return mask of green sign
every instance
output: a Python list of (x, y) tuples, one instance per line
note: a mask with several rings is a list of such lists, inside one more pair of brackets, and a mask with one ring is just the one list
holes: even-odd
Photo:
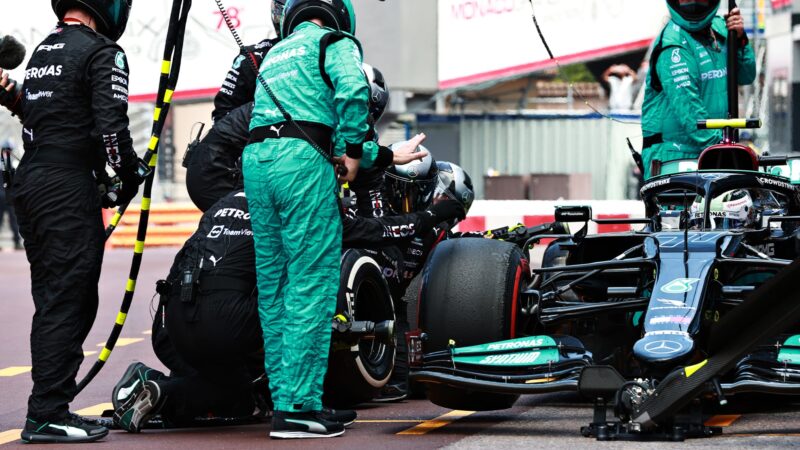
[[(786, 362), (790, 364), (800, 364), (800, 348), (783, 347), (779, 351), (777, 359), (778, 359), (778, 362)], [(800, 335), (796, 335), (789, 338), (784, 342), (783, 346), (789, 346), (800, 347)]]
[(454, 363), (490, 366), (508, 366), (512, 367), (521, 366), (541, 365), (559, 361), (559, 353), (554, 339), (548, 336), (533, 336), (479, 345), (453, 349)]

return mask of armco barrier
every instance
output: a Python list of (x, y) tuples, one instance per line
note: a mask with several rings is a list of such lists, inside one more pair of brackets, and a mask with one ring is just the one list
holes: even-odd
[[(644, 208), (641, 202), (635, 201), (536, 201), (516, 200), (512, 201), (484, 200), (474, 202), (468, 217), (456, 227), (456, 231), (482, 231), (522, 223), (527, 226), (534, 226), (554, 220), (554, 208), (558, 205), (587, 205), (592, 207), (594, 217), (598, 219), (643, 217)], [(202, 213), (192, 204), (186, 203), (178, 204), (160, 204), (152, 208), (146, 242), (146, 246), (180, 246), (195, 232)], [(109, 240), (109, 247), (134, 247), (140, 210), (132, 207), (123, 217), (120, 225)], [(589, 233), (601, 233), (631, 230), (630, 225), (601, 225), (590, 223)]]

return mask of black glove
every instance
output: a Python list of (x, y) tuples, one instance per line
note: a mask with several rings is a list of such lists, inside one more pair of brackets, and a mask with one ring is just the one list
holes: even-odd
[(135, 174), (125, 174), (124, 176), (120, 176), (120, 181), (122, 183), (118, 185), (116, 205), (121, 206), (129, 203), (137, 194), (142, 180)]
[(464, 207), (460, 202), (448, 198), (431, 206), (420, 215), (420, 224), (416, 234), (419, 236), (426, 234), (432, 230), (436, 225), (453, 220), (463, 220), (466, 215)]

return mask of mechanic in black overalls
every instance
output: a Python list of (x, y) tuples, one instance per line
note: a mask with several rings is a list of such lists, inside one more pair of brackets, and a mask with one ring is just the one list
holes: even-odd
[(280, 41), (280, 24), (286, 0), (273, 0), (271, 16), (272, 23), (278, 37), (270, 39), (265, 39), (256, 44), (244, 47), (234, 60), (232, 66), (214, 99), (215, 110), (211, 113), (214, 124), (237, 108), (248, 103), (253, 102), (255, 90), (258, 84), (256, 71), (247, 59), (252, 60), (256, 67), (259, 67), (269, 51)]
[[(261, 330), (257, 307), (254, 245), (247, 202), (243, 190), (238, 190), (226, 195), (203, 215), (198, 229), (185, 244), (176, 257), (167, 279), (158, 286), (161, 297), (155, 318), (153, 332), (153, 345), (157, 356), (172, 372), (170, 377), (141, 363), (132, 363), (112, 392), (112, 402), (115, 408), (114, 423), (129, 431), (138, 432), (149, 418), (158, 413), (172, 426), (190, 425), (194, 419), (212, 411), (218, 417), (247, 417), (258, 407), (263, 410), (269, 404), (253, 396), (253, 381), (263, 374), (263, 360)], [(346, 218), (343, 245), (352, 248), (370, 247), (378, 248), (402, 240), (393, 230), (411, 227), (428, 234), (436, 224), (451, 217), (439, 215), (434, 211), (378, 219)], [(354, 417), (347, 417), (345, 411), (331, 412), (345, 423), (352, 422)]]
[(138, 163), (128, 128), (128, 62), (124, 51), (116, 43), (125, 30), (131, 4), (130, 0), (52, 0), (52, 6), (60, 22), (32, 52), (22, 88), (5, 84), (0, 101), (22, 120), (25, 152), (12, 185), (12, 194), (31, 271), (32, 294), (35, 305), (31, 336), (33, 390), (28, 402), (28, 411), (22, 439), (29, 442), (88, 442), (98, 440), (107, 434), (107, 428), (90, 424), (67, 410), (77, 391), (75, 377), (84, 358), (82, 345), (94, 321), (98, 304), (98, 286), (105, 240), (100, 197), (93, 173), (100, 149), (122, 182), (118, 203), (123, 204), (136, 196), (141, 179), (137, 174)]

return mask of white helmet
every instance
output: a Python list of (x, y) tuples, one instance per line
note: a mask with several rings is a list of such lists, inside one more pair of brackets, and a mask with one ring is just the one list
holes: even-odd
[[(711, 229), (731, 229), (754, 228), (758, 221), (756, 210), (751, 196), (746, 190), (738, 189), (726, 193), (715, 198), (711, 202), (710, 213)], [(701, 227), (703, 223), (705, 208), (704, 198), (698, 196), (693, 204), (691, 209), (692, 215), (691, 225)]]

